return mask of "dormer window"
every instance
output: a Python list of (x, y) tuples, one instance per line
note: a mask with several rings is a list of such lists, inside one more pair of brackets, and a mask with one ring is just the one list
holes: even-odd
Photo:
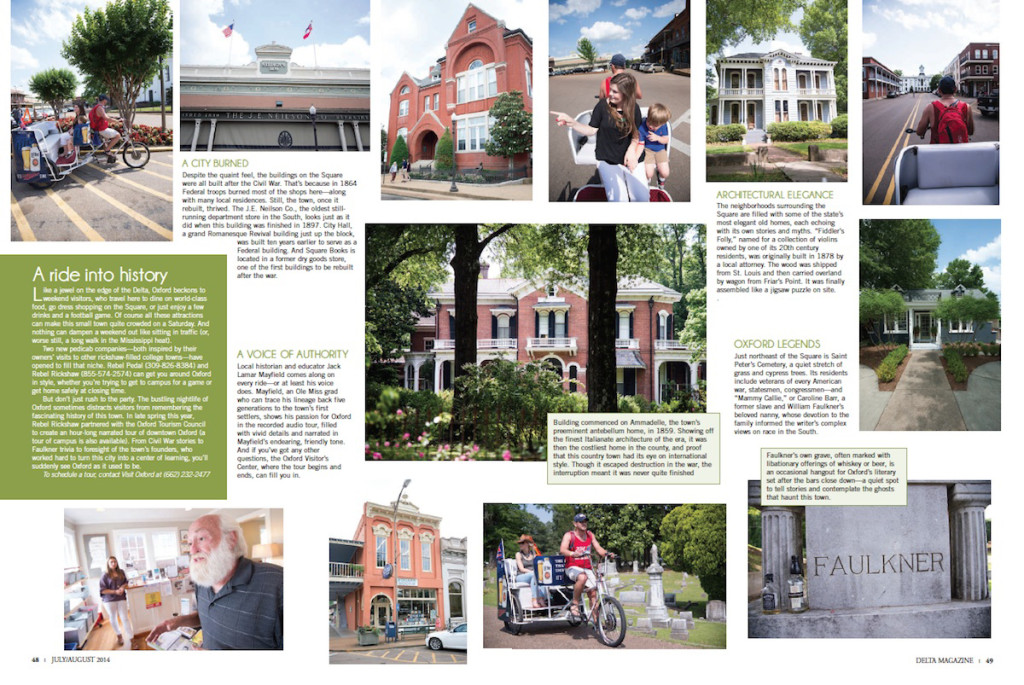
[(475, 32), (476, 28), (477, 28), (477, 24), (475, 19), (472, 19), (468, 21), (468, 23), (467, 28), (469, 33)]

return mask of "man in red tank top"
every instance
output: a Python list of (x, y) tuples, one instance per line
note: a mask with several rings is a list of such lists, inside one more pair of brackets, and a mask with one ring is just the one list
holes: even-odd
[(110, 103), (107, 95), (102, 94), (98, 96), (97, 104), (89, 111), (88, 116), (90, 127), (97, 132), (103, 141), (103, 149), (107, 154), (107, 161), (112, 164), (116, 162), (116, 157), (110, 152), (111, 148), (120, 141), (120, 134), (108, 124), (110, 120), (105, 110), (105, 106)]
[(592, 604), (596, 601), (597, 578), (592, 569), (591, 550), (596, 551), (602, 558), (615, 556), (601, 547), (593, 534), (588, 529), (588, 519), (585, 513), (577, 513), (574, 518), (574, 529), (564, 534), (560, 548), (560, 554), (566, 558), (566, 576), (574, 581), (573, 600), (570, 610), (576, 616), (580, 615), (579, 604), (582, 593), (586, 588)]

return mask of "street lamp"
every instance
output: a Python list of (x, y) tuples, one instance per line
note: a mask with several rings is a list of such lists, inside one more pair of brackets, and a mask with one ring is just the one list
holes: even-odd
[(314, 143), (315, 151), (318, 151), (318, 145), (316, 123), (316, 109), (315, 105), (310, 105), (309, 112), (313, 128), (314, 138)]
[(394, 619), (396, 632), (395, 633), (395, 639), (398, 640), (398, 612), (399, 604), (398, 571), (400, 568), (400, 555), (398, 534), (397, 527), (397, 511), (403, 491), (409, 486), (411, 479), (406, 479), (404, 482), (394, 505), (392, 519), (395, 538), (394, 548), (395, 552), (394, 558), (395, 568), (394, 579), (395, 577), (395, 606)]
[(454, 116), (453, 116), (451, 121), (452, 137), (452, 144), (453, 148), (452, 153), (452, 183), (449, 192), (455, 193), (459, 191), (456, 184), (456, 172), (457, 168), (456, 159), (457, 146), (456, 123)]

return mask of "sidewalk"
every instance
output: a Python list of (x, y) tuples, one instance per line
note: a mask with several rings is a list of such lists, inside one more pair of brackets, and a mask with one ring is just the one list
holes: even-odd
[(874, 430), (899, 431), (963, 431), (967, 429), (952, 390), (947, 382), (938, 351), (930, 350), (914, 351), (892, 396), (880, 417)]
[(386, 643), (382, 636), (378, 645), (360, 646), (356, 635), (353, 631), (346, 635), (338, 636), (334, 631), (330, 629), (329, 649), (332, 653), (340, 651), (347, 652), (371, 651), (394, 646), (421, 646), (425, 645), (426, 634), (418, 634), (401, 637), (397, 642)]
[(411, 197), (426, 200), (498, 200), (529, 201), (533, 199), (533, 185), (520, 183), (498, 184), (479, 184), (457, 183), (458, 192), (450, 192), (451, 181), (412, 180), (404, 183), (397, 179), (393, 184), (390, 180), (381, 183), (381, 193)]

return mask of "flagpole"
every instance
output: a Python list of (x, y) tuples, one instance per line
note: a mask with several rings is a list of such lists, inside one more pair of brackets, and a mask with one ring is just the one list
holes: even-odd
[[(314, 54), (314, 60), (315, 70), (318, 70), (318, 64), (316, 52), (316, 43), (314, 38), (313, 48)], [(310, 22), (310, 27), (312, 27), (312, 18)]]
[(227, 65), (230, 69), (230, 62), (231, 50), (233, 39), (234, 32), (233, 27), (235, 22), (234, 18), (230, 24), (231, 32), (229, 38), (229, 48)]

